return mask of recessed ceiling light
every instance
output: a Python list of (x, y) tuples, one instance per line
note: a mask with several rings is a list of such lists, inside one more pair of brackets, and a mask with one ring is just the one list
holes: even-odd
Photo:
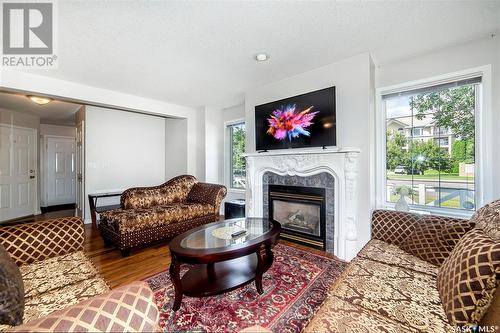
[(45, 105), (49, 103), (53, 100), (52, 98), (44, 97), (30, 95), (28, 96), (27, 96), (30, 100), (39, 105)]
[(255, 56), (256, 61), (261, 62), (266, 61), (270, 58), (269, 57), (266, 53), (260, 53)]

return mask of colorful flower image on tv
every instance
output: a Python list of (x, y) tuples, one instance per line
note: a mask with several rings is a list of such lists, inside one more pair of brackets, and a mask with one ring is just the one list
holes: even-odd
[(267, 120), (269, 125), (267, 133), (280, 141), (288, 139), (290, 142), (294, 139), (298, 138), (301, 136), (306, 136), (308, 137), (312, 134), (306, 129), (314, 123), (312, 121), (319, 111), (313, 111), (314, 106), (310, 106), (303, 110), (299, 109), (296, 104), (287, 104), (289, 105), (279, 107), (273, 111)]

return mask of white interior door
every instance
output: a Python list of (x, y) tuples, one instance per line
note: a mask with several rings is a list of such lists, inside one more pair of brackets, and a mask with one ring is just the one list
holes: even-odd
[(36, 141), (37, 133), (35, 129), (23, 128), (0, 124), (0, 221), (10, 220), (16, 218), (35, 214), (37, 210), (36, 203), (37, 188), (36, 173), (37, 156), (36, 153)]
[(47, 137), (46, 156), (47, 161), (46, 176), (47, 181), (46, 190), (46, 204), (49, 206), (75, 203), (76, 197), (75, 178), (76, 174), (75, 165), (75, 138), (61, 138)]
[(83, 178), (84, 170), (84, 123), (83, 121), (78, 124), (76, 131), (76, 215), (83, 218), (83, 213), (85, 210), (85, 198)]

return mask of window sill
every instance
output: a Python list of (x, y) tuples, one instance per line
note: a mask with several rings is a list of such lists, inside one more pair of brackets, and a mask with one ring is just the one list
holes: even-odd
[[(422, 215), (431, 215), (449, 217), (451, 218), (470, 219), (475, 212), (476, 211), (456, 211), (455, 209), (437, 208), (425, 207), (421, 207), (409, 205), (410, 209), (410, 213), (414, 213)], [(387, 204), (381, 206), (380, 209), (395, 210), (395, 205), (390, 203), (385, 203)]]
[(246, 190), (244, 189), (240, 189), (232, 188), (228, 187), (227, 189), (228, 193), (239, 194), (245, 194), (246, 192)]

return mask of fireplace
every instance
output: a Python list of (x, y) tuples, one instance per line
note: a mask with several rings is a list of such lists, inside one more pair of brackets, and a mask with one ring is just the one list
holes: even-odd
[(325, 188), (319, 188), (299, 186), (275, 185), (269, 184), (268, 189), (268, 194), (269, 202), (268, 206), (269, 212), (268, 216), (271, 220), (279, 222), (282, 225), (281, 238), (323, 250), (325, 249), (325, 218), (326, 214), (325, 205)]
[(357, 225), (356, 220), (357, 182), (357, 162), (359, 154), (359, 150), (355, 148), (337, 149), (328, 149), (310, 150), (290, 149), (270, 152), (246, 154), (246, 182), (246, 216), (270, 218), (269, 195), (269, 185), (299, 186), (317, 188), (322, 188), (325, 192), (325, 212), (324, 251), (331, 253), (342, 259), (351, 260), (358, 252)]

